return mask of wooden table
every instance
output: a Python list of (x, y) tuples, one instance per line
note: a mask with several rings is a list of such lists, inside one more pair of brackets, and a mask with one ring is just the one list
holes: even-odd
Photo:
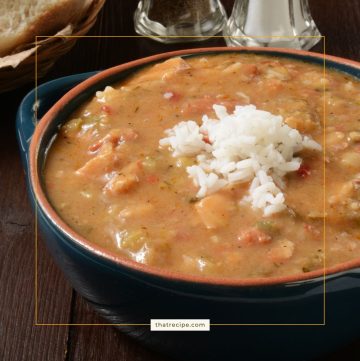
[[(148, 350), (111, 327), (97, 326), (34, 326), (34, 217), (28, 201), (23, 173), (16, 141), (14, 127), (16, 110), (22, 98), (34, 85), (30, 85), (0, 97), (1, 108), (0, 157), (0, 360), (35, 361), (109, 360), (128, 361), (171, 361), (167, 358)], [(53, 69), (42, 82), (54, 78), (75, 73), (106, 68), (129, 60), (172, 49), (189, 47), (223, 45), (223, 39), (214, 39), (201, 43), (186, 45), (166, 46), (147, 39), (93, 39), (80, 39), (70, 53), (60, 59)], [(71, 288), (53, 262), (40, 239), (39, 250), (38, 276), (39, 288), (39, 323), (98, 323), (102, 321), (84, 301)], [(313, 16), (322, 34), (326, 36), (326, 53), (360, 60), (360, 34), (358, 25), (360, 24), (360, 0), (311, 0)], [(100, 15), (96, 24), (89, 35), (134, 35), (132, 16), (137, 2), (133, 0), (108, 0)], [(360, 360), (360, 334), (358, 340), (318, 361)], [(232, 0), (224, 1), (225, 6), (231, 10)]]

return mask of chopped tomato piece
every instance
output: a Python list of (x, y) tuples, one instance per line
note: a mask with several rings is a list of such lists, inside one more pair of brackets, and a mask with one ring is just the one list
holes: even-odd
[(212, 144), (211, 143), (208, 136), (203, 136), (203, 141), (208, 144)]
[(103, 144), (103, 142), (104, 141), (100, 140), (98, 141), (93, 144), (89, 146), (88, 150), (91, 152), (95, 152), (99, 150)]
[(106, 105), (102, 105), (101, 110), (102, 111), (108, 114), (111, 114), (112, 112), (112, 110), (110, 106)]
[(337, 124), (334, 126), (337, 131), (344, 131), (345, 129), (344, 125), (342, 124)]
[(260, 230), (256, 228), (252, 228), (244, 231), (241, 231), (238, 237), (238, 241), (239, 241), (241, 245), (250, 246), (248, 245), (261, 244), (265, 244), (271, 242), (271, 236)]
[(310, 167), (304, 164), (301, 164), (298, 170), (297, 169), (297, 173), (300, 177), (304, 178), (307, 178), (311, 173)]
[(182, 96), (178, 93), (171, 90), (167, 90), (163, 95), (164, 98), (169, 100), (173, 102), (176, 102), (180, 100)]
[(259, 74), (259, 70), (257, 66), (254, 64), (243, 64), (242, 67), (243, 73), (247, 75), (254, 76)]
[(149, 175), (145, 178), (148, 183), (153, 184), (157, 183), (159, 180), (158, 176), (151, 174)]

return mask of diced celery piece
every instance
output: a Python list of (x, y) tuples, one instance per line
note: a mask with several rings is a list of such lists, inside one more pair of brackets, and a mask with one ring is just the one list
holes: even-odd
[(62, 131), (65, 133), (71, 133), (79, 131), (83, 123), (83, 119), (81, 118), (74, 118), (69, 121), (62, 126)]
[(190, 157), (179, 157), (176, 162), (176, 166), (180, 168), (180, 167), (184, 167), (185, 168), (194, 165), (194, 159)]
[(147, 232), (141, 229), (137, 229), (132, 231), (128, 231), (127, 233), (122, 240), (121, 245), (121, 247), (131, 251), (136, 252), (140, 250), (148, 241)]
[(261, 220), (256, 223), (256, 227), (260, 230), (270, 235), (278, 232), (279, 230), (278, 226), (272, 221), (266, 220)]

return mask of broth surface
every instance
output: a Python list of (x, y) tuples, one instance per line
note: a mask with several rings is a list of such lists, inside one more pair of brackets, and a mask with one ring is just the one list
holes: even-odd
[[(302, 273), (329, 266), (360, 257), (360, 82), (343, 73), (327, 70), (325, 78), (322, 67), (284, 58), (235, 53), (182, 59), (176, 58), (142, 70), (114, 87), (108, 87), (76, 111), (68, 122), (63, 125), (49, 151), (44, 171), (47, 194), (57, 212), (73, 229), (94, 243), (139, 262), (185, 273), (237, 278), (270, 277)], [(168, 149), (160, 148), (159, 143), (165, 131), (181, 121), (193, 120), (199, 123), (204, 114), (213, 115), (212, 104), (222, 104), (230, 111), (237, 105), (254, 104), (259, 109), (283, 116), (285, 123), (323, 145), (325, 136), (325, 152), (299, 152), (303, 161), (300, 170), (287, 174), (284, 191), (287, 210), (268, 217), (240, 201), (247, 194), (249, 183), (234, 184), (201, 200), (196, 199), (197, 188), (186, 173), (186, 167), (195, 163), (194, 157), (173, 157)]]

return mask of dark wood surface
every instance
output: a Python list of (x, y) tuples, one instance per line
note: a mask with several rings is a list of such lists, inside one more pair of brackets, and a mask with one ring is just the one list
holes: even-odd
[[(111, 360), (124, 361), (171, 361), (170, 359), (148, 350), (112, 327), (98, 326), (34, 326), (34, 217), (27, 197), (24, 178), (15, 136), (15, 114), (22, 97), (32, 88), (33, 83), (13, 92), (0, 96), (0, 119), (1, 123), (0, 142), (0, 360), (35, 361)], [(178, 48), (219, 45), (225, 44), (222, 39), (214, 39), (201, 43), (166, 46), (147, 39), (108, 39), (81, 39), (69, 54), (64, 56), (42, 82), (57, 77), (90, 70), (101, 69), (133, 59), (156, 53)], [(53, 262), (40, 239), (39, 246), (38, 279), (39, 288), (38, 323), (99, 323), (103, 322), (95, 313), (71, 288)], [(326, 36), (326, 53), (360, 60), (360, 0), (310, 0), (313, 16), (322, 34)], [(108, 0), (90, 34), (95, 35), (134, 35), (132, 16), (137, 2), (133, 0)], [(317, 361), (360, 360), (360, 334), (357, 340), (330, 355), (325, 356)], [(231, 10), (232, 0), (224, 1), (225, 6)], [(315, 48), (320, 51), (321, 47)]]

